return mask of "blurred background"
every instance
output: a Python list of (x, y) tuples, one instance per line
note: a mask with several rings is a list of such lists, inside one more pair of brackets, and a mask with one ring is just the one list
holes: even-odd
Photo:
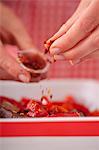
[[(44, 49), (43, 43), (46, 40), (54, 34), (60, 27), (73, 13), (77, 7), (79, 3), (80, 0), (2, 0), (2, 2), (9, 6), (9, 7), (13, 9), (13, 10), (21, 19), (25, 25), (34, 42), (34, 43), (42, 52)], [(72, 66), (67, 62), (60, 61), (53, 64), (49, 72), (49, 77), (54, 78), (88, 78), (99, 79), (99, 61), (97, 60), (89, 60), (91, 61), (87, 61), (75, 66)]]

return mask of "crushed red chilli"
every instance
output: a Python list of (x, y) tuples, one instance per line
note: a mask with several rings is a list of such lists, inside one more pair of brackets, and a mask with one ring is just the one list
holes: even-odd
[(54, 41), (50, 40), (48, 43), (48, 41), (44, 41), (45, 52), (46, 53), (44, 54), (49, 53), (49, 49), (52, 44)]
[[(49, 52), (50, 47), (54, 41), (50, 40), (48, 43), (48, 41), (44, 41), (44, 48), (45, 46), (44, 54), (50, 55), (50, 50)], [(52, 60), (48, 58), (47, 57), (47, 62), (49, 62), (51, 64), (55, 62), (56, 62), (56, 60), (54, 56), (50, 56), (53, 58)]]
[(0, 118), (20, 118), (33, 117), (31, 118), (38, 117), (74, 117), (91, 116), (99, 116), (99, 110), (96, 110), (92, 112), (90, 112), (88, 108), (85, 106), (76, 102), (75, 98), (74, 98), (71, 96), (66, 97), (63, 101), (53, 101), (53, 102), (50, 100), (45, 96), (42, 97), (40, 101), (33, 99), (27, 98), (23, 98), (19, 101), (17, 101), (11, 98), (0, 96)]

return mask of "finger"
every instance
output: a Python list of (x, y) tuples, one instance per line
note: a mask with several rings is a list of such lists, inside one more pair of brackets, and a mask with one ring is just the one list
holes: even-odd
[(50, 45), (50, 41), (54, 42), (52, 41), (54, 41), (66, 33), (77, 19), (79, 16), (79, 15), (78, 11), (76, 11), (71, 18), (67, 21), (66, 20), (66, 24), (65, 22), (58, 31), (59, 32), (57, 32), (49, 39), (44, 43), (45, 48), (47, 48), (47, 50), (52, 43)]
[(80, 64), (82, 62), (87, 61), (91, 59), (99, 59), (99, 49), (81, 58), (77, 61), (78, 60), (71, 60), (70, 63), (72, 65)]
[[(3, 28), (12, 35), (16, 42), (16, 43), (20, 48), (21, 49), (28, 49), (34, 47), (32, 40), (26, 30), (24, 26), (21, 22), (19, 18), (13, 13), (15, 12), (13, 12), (7, 7), (1, 4), (2, 8), (1, 6), (0, 15), (0, 26)], [(12, 21), (9, 21), (9, 17), (10, 19)]]
[(9, 56), (10, 55), (15, 59), (17, 59), (19, 50), (17, 46), (15, 46), (8, 44), (6, 44), (5, 43), (4, 48), (7, 52), (8, 54), (9, 52)]
[(70, 28), (75, 22), (79, 17), (80, 15), (83, 11), (84, 10), (85, 10), (92, 1), (90, 0), (86, 0), (86, 3), (85, 1), (81, 1), (78, 7), (75, 12), (66, 23), (62, 25), (58, 32), (51, 37), (51, 38), (46, 41), (45, 46), (47, 49), (48, 47), (48, 45), (47, 44), (51, 42), (49, 41), (54, 41), (60, 37), (67, 32)]
[[(28, 56), (29, 58), (33, 56), (33, 60), (36, 60), (34, 59), (38, 60), (36, 61), (40, 63), (40, 65), (41, 67), (44, 60), (45, 62), (45, 57), (40, 53), (36, 51), (35, 54), (32, 50), (28, 51), (27, 49), (27, 53), (31, 55)], [(18, 48), (16, 46), (6, 45), (4, 47), (12, 57), (16, 59), (17, 57)], [(33, 74), (32, 72), (31, 77), (31, 82), (38, 82), (46, 77), (45, 74), (34, 74), (36, 73)], [(1, 77), (3, 78), (1, 79), (10, 79), (10, 80), (14, 78), (8, 75), (10, 74), (5, 73), (4, 77), (3, 75), (0, 76)], [(24, 50), (23, 54), (25, 52)], [(36, 56), (36, 58), (34, 57)], [(3, 70), (2, 74), (3, 72), (4, 72)]]
[(0, 27), (0, 39), (4, 45), (4, 43), (10, 43), (11, 39), (11, 37), (4, 29)]
[(62, 25), (58, 32), (51, 37), (51, 38), (46, 41), (45, 45), (46, 49), (48, 45), (46, 45), (50, 43), (50, 41), (54, 41), (60, 37), (68, 31), (71, 26), (72, 26), (76, 19), (76, 15), (74, 18), (74, 16), (67, 21), (67, 22)]
[(17, 44), (20, 49), (21, 50), (34, 49), (35, 49), (34, 44), (33, 46), (33, 41), (32, 40), (27, 32), (24, 27), (21, 28), (20, 26), (19, 29), (20, 27), (19, 32), (14, 32), (14, 35), (13, 35), (15, 39), (16, 43), (16, 46)]
[(0, 67), (3, 69), (9, 74), (16, 80), (19, 80), (23, 82), (29, 82), (30, 80), (30, 74), (22, 68), (21, 67), (14, 58), (9, 55), (4, 49), (3, 46), (0, 46)]
[(93, 29), (97, 26), (99, 21), (99, 17), (96, 16), (98, 16), (97, 13), (98, 10), (96, 9), (99, 9), (94, 6), (92, 4), (91, 7), (90, 5), (82, 15), (75, 23), (68, 31), (68, 32), (59, 38), (51, 45), (50, 50), (50, 51), (52, 55), (61, 53), (66, 51), (70, 49), (82, 40), (91, 33)]
[[(92, 34), (82, 41), (77, 45), (69, 51), (66, 52), (61, 55), (63, 58), (61, 59), (69, 60), (73, 60), (77, 63), (78, 63), (80, 59), (92, 53), (98, 49), (99, 49), (99, 27), (97, 27), (96, 30), (93, 31)], [(57, 57), (56, 59), (58, 59)]]
[(81, 58), (80, 61), (81, 62), (85, 61), (86, 60), (93, 59), (97, 59), (98, 58), (99, 60), (99, 49), (95, 51), (86, 56)]
[(15, 79), (4, 70), (0, 68), (0, 80), (12, 80)]

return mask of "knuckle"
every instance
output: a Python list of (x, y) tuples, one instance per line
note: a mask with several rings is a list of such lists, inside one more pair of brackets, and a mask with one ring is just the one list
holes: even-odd
[(6, 59), (1, 59), (0, 62), (0, 66), (6, 70), (9, 71), (11, 67), (10, 68), (10, 63), (5, 60)]
[(61, 27), (60, 30), (65, 29), (67, 25), (65, 22)]
[[(5, 58), (1, 58), (3, 59), (0, 59), (0, 64), (1, 68), (2, 68), (7, 72), (14, 75), (16, 74), (16, 69), (14, 64), (14, 62), (12, 67), (12, 62), (5, 60)], [(14, 66), (14, 67), (13, 68), (13, 66)]]
[(70, 52), (66, 52), (65, 54), (65, 58), (69, 60), (73, 60), (75, 57), (74, 53)]
[(68, 57), (67, 55), (68, 60), (73, 60), (74, 58), (74, 56), (73, 55), (69, 55)]
[(69, 35), (67, 35), (66, 39), (67, 37), (67, 42), (68, 46), (72, 44), (70, 43), (74, 43), (74, 41), (75, 41), (73, 36)]
[(66, 21), (62, 26), (62, 27), (66, 27), (67, 23)]
[(0, 57), (0, 65), (2, 68), (6, 65), (6, 61), (5, 61), (4, 57)]
[(66, 28), (70, 23), (69, 19), (68, 21), (64, 23), (61, 27), (62, 28)]
[(94, 48), (99, 48), (99, 36), (97, 36), (92, 40), (92, 44)]
[(95, 19), (91, 17), (88, 17), (86, 18), (80, 22), (80, 27), (79, 25), (80, 29), (80, 31), (81, 29), (83, 33), (89, 33), (93, 30), (96, 25), (96, 23)]

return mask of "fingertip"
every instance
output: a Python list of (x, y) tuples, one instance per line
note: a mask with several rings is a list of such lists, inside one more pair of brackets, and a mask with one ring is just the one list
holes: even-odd
[(21, 73), (18, 75), (19, 80), (22, 82), (26, 83), (30, 82), (31, 78), (29, 74), (25, 74)]
[(21, 66), (19, 64), (19, 69), (17, 71), (17, 76), (18, 80), (22, 82), (27, 83), (31, 81), (31, 74)]
[(52, 40), (51, 38), (46, 41), (44, 41), (44, 47), (47, 49), (49, 49), (52, 44), (54, 41), (55, 40)]
[(54, 55), (54, 59), (57, 60), (66, 60), (64, 56), (65, 55)]
[(73, 66), (78, 64), (82, 61), (79, 59), (75, 60), (69, 60), (69, 63)]
[(52, 55), (56, 55), (61, 53), (61, 49), (56, 47), (54, 48), (50, 48), (50, 54)]
[(19, 76), (18, 77), (20, 81), (25, 82), (29, 82), (29, 78), (25, 75), (23, 74), (19, 74)]
[(66, 45), (64, 36), (62, 37), (61, 37), (53, 42), (52, 45), (51, 45), (49, 50), (51, 55), (56, 55), (62, 53), (66, 51)]

